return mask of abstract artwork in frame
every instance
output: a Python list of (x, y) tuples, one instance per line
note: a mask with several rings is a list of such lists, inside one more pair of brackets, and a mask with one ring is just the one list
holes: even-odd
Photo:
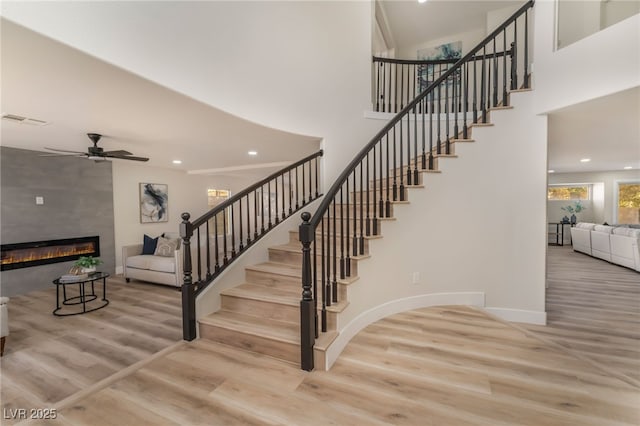
[[(417, 60), (436, 60), (459, 59), (462, 57), (462, 44), (461, 40), (456, 42), (448, 43), (433, 47), (421, 49), (417, 51)], [(447, 64), (447, 66), (439, 65), (420, 65), (418, 69), (418, 77), (419, 81), (418, 87), (421, 92), (424, 90), (440, 76), (441, 71), (443, 72), (451, 66), (451, 64)]]
[(168, 222), (168, 184), (139, 183), (140, 218), (141, 223), (147, 223)]

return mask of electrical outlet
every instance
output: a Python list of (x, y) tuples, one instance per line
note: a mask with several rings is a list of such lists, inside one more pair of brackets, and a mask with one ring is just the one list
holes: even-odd
[(44, 197), (40, 196), (36, 196), (36, 205), (44, 205)]
[(419, 284), (420, 282), (420, 272), (413, 272), (412, 277), (412, 284)]

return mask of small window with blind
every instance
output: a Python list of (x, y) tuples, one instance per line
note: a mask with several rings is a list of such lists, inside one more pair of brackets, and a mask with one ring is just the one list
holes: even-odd
[(548, 185), (548, 200), (591, 200), (591, 185)]
[[(207, 190), (208, 200), (208, 207), (212, 209), (229, 198), (230, 196), (230, 190), (209, 189)], [(222, 212), (217, 215), (217, 217), (210, 219), (210, 226), (216, 229), (217, 235), (223, 235), (225, 232), (225, 221), (226, 223), (226, 233), (230, 233), (230, 211), (227, 211), (226, 222)]]

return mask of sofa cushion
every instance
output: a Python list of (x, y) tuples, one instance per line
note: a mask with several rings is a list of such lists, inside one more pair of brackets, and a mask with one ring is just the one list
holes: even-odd
[(639, 238), (640, 236), (640, 229), (635, 229), (624, 227), (616, 227), (612, 232), (613, 234), (635, 238)]
[(611, 226), (603, 225), (595, 225), (593, 229), (594, 231), (601, 232), (609, 234), (613, 233), (612, 232), (615, 228)]
[(139, 255), (128, 257), (126, 261), (126, 266), (129, 268), (134, 268), (144, 270), (149, 270), (158, 272), (175, 273), (176, 267), (174, 257), (169, 257), (150, 255)]
[(178, 246), (178, 241), (162, 237), (159, 237), (157, 246), (154, 254), (157, 256), (173, 257), (174, 253)]
[(577, 224), (574, 226), (577, 228), (592, 230), (596, 225), (592, 223), (585, 223), (581, 222)]
[(144, 237), (142, 254), (145, 255), (153, 255), (155, 252), (157, 246), (158, 238), (160, 237), (152, 238), (145, 234)]

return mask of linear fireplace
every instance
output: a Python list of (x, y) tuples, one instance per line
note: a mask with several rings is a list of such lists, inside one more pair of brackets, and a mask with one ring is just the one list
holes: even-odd
[(99, 235), (98, 236), (84, 237), (52, 240), (1, 245), (1, 271), (9, 270), (60, 262), (75, 260), (82, 256), (92, 256), (96, 257), (100, 255)]

